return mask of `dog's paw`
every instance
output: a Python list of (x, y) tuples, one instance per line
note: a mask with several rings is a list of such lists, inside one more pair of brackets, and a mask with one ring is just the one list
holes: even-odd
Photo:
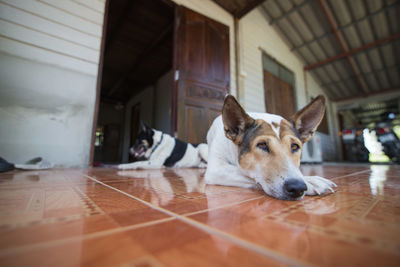
[(135, 169), (135, 166), (131, 164), (127, 163), (129, 164), (119, 164), (117, 167), (118, 169), (123, 170)]
[(337, 185), (333, 182), (327, 179), (323, 178), (319, 176), (305, 176), (304, 179), (307, 186), (306, 196), (307, 195), (320, 195), (328, 193), (333, 193), (334, 191), (333, 187), (337, 187)]

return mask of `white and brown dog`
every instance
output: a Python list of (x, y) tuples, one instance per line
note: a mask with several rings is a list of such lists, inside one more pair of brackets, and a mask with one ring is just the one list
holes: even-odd
[(319, 96), (308, 105), (293, 115), (289, 121), (280, 116), (266, 113), (246, 113), (233, 96), (228, 95), (225, 99), (221, 116), (216, 118), (208, 132), (207, 139), (209, 148), (207, 169), (205, 175), (206, 184), (213, 184), (251, 188), (256, 187), (258, 183), (267, 194), (276, 198), (288, 200), (300, 200), (305, 195), (318, 195), (333, 191), (332, 187), (337, 186), (333, 182), (318, 176), (303, 176), (299, 169), (301, 156), (302, 144), (310, 140), (313, 136), (324, 115), (325, 109), (325, 100), (323, 96)]

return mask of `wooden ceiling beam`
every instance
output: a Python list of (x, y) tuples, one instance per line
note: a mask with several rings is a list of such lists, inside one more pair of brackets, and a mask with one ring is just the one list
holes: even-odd
[(108, 52), (113, 41), (114, 41), (117, 34), (119, 30), (128, 17), (132, 9), (133, 5), (136, 1), (137, 0), (129, 0), (125, 6), (122, 13), (119, 17), (113, 28), (109, 30), (109, 32), (107, 35), (105, 49), (105, 53), (107, 53)]
[[(222, 4), (220, 0), (211, 0), (215, 3), (221, 7), (229, 13), (233, 15), (235, 19), (236, 18), (239, 19), (243, 17), (248, 13), (261, 4), (267, 0), (248, 0), (248, 1), (243, 7), (239, 7), (241, 6), (235, 2), (235, 4), (231, 3), (234, 5), (236, 4), (236, 8), (233, 10), (232, 10), (228, 7), (230, 6), (223, 3)], [(232, 0), (227, 0), (230, 1)]]
[(243, 8), (243, 9), (237, 12), (235, 12), (234, 16), (239, 19), (240, 19), (255, 8), (262, 4), (266, 0), (254, 0), (250, 2)]
[(400, 38), (400, 32), (389, 36), (372, 42), (357, 48), (344, 52), (340, 54), (321, 61), (319, 62), (314, 63), (304, 67), (305, 70), (311, 70), (313, 69), (321, 66), (338, 60), (366, 50), (377, 46), (390, 41)]
[[(318, 0), (318, 2), (335, 36), (344, 54), (348, 53), (348, 50), (345, 42), (343, 37), (339, 31), (338, 32), (337, 27), (333, 19), (333, 16), (326, 3), (325, 0)], [(351, 70), (355, 76), (360, 90), (366, 95), (368, 92), (356, 69), (354, 62), (352, 60), (349, 55), (346, 55), (345, 57), (349, 65)]]
[(368, 93), (369, 94), (360, 94), (352, 96), (340, 98), (333, 99), (332, 101), (335, 102), (339, 102), (344, 101), (357, 99), (362, 98), (384, 94), (395, 92), (399, 92), (400, 87), (398, 86), (396, 87), (394, 87), (380, 90)]
[(170, 23), (154, 40), (150, 43), (146, 47), (133, 61), (130, 68), (128, 68), (128, 70), (122, 74), (107, 93), (108, 96), (111, 96), (116, 92), (125, 84), (127, 80), (137, 69), (144, 60), (157, 48), (167, 39), (168, 35), (172, 33), (173, 29), (173, 23)]
[[(394, 2), (394, 3), (384, 7), (365, 16), (348, 23), (339, 27), (337, 27), (337, 30), (341, 31), (341, 32), (352, 26), (354, 26), (364, 21), (368, 21), (371, 18), (392, 8), (400, 4), (400, 2)], [(325, 38), (330, 35), (334, 34), (333, 31), (329, 31), (313, 39), (303, 43), (297, 46), (292, 47), (290, 51), (296, 51), (317, 41), (319, 41)]]

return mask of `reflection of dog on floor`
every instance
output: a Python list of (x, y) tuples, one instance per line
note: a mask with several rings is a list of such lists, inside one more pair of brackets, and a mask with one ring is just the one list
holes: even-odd
[(267, 194), (280, 199), (293, 200), (299, 200), (305, 195), (311, 195), (322, 194), (333, 190), (334, 183), (324, 178), (317, 176), (303, 176), (299, 169), (302, 145), (312, 138), (324, 115), (325, 109), (325, 100), (323, 96), (319, 96), (308, 105), (293, 115), (289, 121), (277, 115), (265, 113), (246, 113), (233, 96), (228, 95), (225, 100), (221, 116), (215, 119), (207, 135), (207, 141), (209, 148), (208, 166), (205, 176), (206, 183), (251, 188), (259, 184)]
[(135, 144), (130, 150), (130, 153), (136, 158), (146, 159), (144, 160), (131, 163), (118, 165), (118, 169), (157, 169), (165, 167), (187, 168), (192, 167), (205, 168), (207, 165), (207, 160), (208, 148), (206, 144), (202, 144), (196, 145), (183, 142), (166, 134), (151, 128), (141, 122), (141, 131)]

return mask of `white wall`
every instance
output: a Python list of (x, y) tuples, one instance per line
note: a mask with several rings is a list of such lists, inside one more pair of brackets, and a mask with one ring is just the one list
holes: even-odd
[(17, 0), (1, 0), (0, 5), (0, 151), (1, 156), (12, 162), (23, 162), (35, 156), (42, 156), (59, 166), (84, 166), (88, 164), (89, 156), (96, 84), (104, 9), (104, 0)]
[[(239, 21), (240, 59), (240, 63), (239, 67), (240, 73), (239, 87), (240, 102), (244, 105), (246, 110), (257, 112), (266, 112), (264, 96), (262, 53), (264, 51), (290, 70), (294, 72), (295, 78), (295, 91), (297, 108), (299, 109), (306, 105), (309, 99), (306, 99), (306, 95), (304, 83), (303, 64), (289, 48), (274, 29), (270, 26), (263, 13), (262, 9), (256, 8), (245, 16)], [(322, 134), (323, 148), (326, 149), (325, 155), (330, 154), (336, 149), (335, 140), (333, 136), (335, 128), (333, 127), (332, 110), (330, 101), (327, 101), (328, 115), (328, 121), (331, 134), (329, 136)], [(309, 97), (323, 94), (327, 97), (312, 76), (307, 74), (307, 85)]]

